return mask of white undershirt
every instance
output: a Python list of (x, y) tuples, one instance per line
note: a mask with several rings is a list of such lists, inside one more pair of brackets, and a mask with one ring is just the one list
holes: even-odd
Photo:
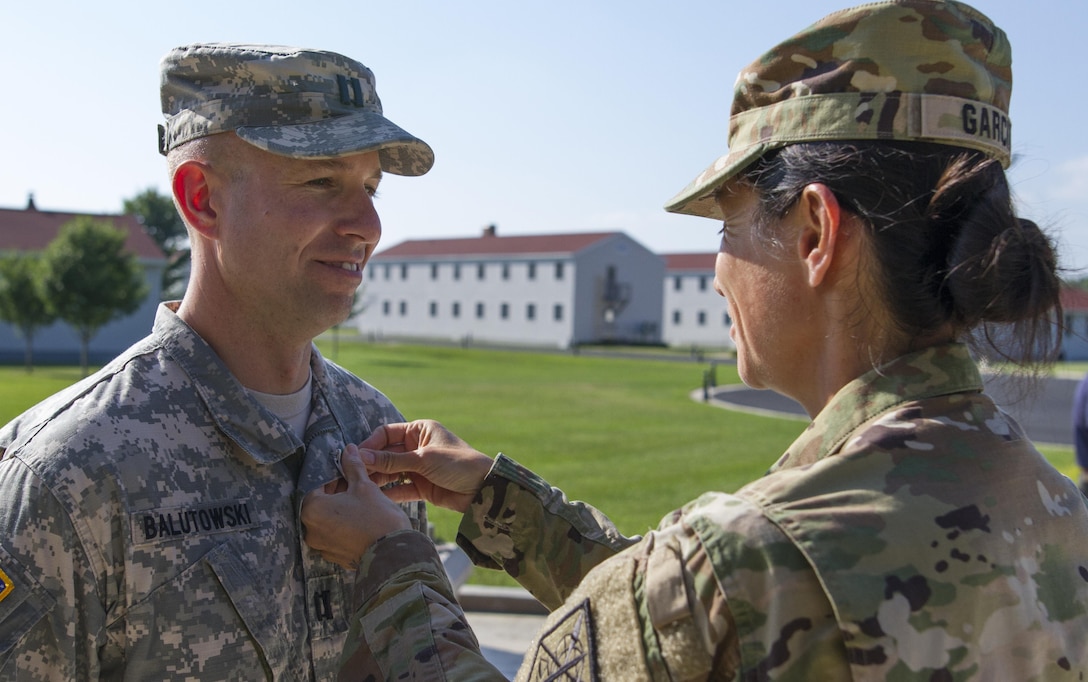
[(286, 423), (299, 440), (302, 441), (311, 410), (312, 386), (312, 373), (304, 386), (297, 391), (289, 394), (269, 394), (246, 388), (249, 393), (266, 408)]

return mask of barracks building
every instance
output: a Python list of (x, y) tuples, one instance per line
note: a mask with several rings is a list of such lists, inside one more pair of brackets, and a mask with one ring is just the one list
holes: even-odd
[(362, 334), (371, 338), (398, 338), (467, 343), (471, 342), (563, 348), (592, 343), (657, 344), (719, 348), (730, 346), (725, 301), (712, 290), (714, 254), (657, 255), (622, 232), (578, 233), (500, 237), (491, 225), (479, 237), (404, 241), (372, 257), (359, 294), (363, 309), (355, 323)]

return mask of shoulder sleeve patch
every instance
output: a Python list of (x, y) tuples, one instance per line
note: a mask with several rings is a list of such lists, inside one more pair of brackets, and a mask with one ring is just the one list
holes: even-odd
[(0, 567), (0, 603), (2, 601), (13, 593), (15, 588), (14, 583)]
[(53, 607), (56, 601), (0, 546), (0, 661)]
[(585, 599), (578, 605), (567, 612), (564, 617), (540, 635), (531, 666), (530, 679), (546, 681), (558, 680), (569, 681), (586, 681), (598, 679), (595, 668), (593, 621), (589, 605), (589, 599)]

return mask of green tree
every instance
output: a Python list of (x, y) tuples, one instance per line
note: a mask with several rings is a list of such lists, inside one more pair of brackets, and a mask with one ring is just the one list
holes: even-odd
[(45, 296), (58, 318), (70, 324), (78, 333), (81, 344), (81, 370), (87, 375), (89, 341), (101, 327), (114, 319), (134, 312), (148, 294), (143, 272), (134, 255), (124, 252), (125, 233), (106, 222), (100, 222), (88, 217), (78, 217), (61, 227), (58, 237), (47, 246), (44, 253), (45, 272), (44, 279)]
[(33, 369), (33, 339), (38, 330), (52, 323), (57, 318), (43, 295), (43, 264), (40, 254), (21, 252), (0, 256), (0, 319), (12, 324), (24, 338), (26, 371), (30, 373)]
[(136, 217), (150, 237), (154, 240), (168, 257), (168, 263), (163, 272), (161, 294), (163, 300), (179, 299), (184, 293), (191, 261), (186, 227), (170, 197), (161, 194), (153, 188), (148, 188), (123, 202), (123, 211)]

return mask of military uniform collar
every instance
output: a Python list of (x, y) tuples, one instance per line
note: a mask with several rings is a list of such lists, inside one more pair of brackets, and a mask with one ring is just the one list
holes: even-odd
[(839, 390), (770, 471), (810, 464), (838, 452), (859, 428), (874, 418), (902, 404), (943, 395), (966, 392), (981, 392), (983, 387), (981, 376), (965, 344), (946, 344), (932, 347), (900, 357), (855, 379)]
[[(176, 314), (177, 303), (164, 303), (157, 310), (153, 334), (189, 377), (217, 427), (257, 462), (268, 464), (279, 461), (298, 450), (302, 444), (285, 425), (246, 391), (211, 347)], [(314, 347), (311, 352), (311, 368), (315, 393), (319, 390), (325, 379), (322, 359)]]

